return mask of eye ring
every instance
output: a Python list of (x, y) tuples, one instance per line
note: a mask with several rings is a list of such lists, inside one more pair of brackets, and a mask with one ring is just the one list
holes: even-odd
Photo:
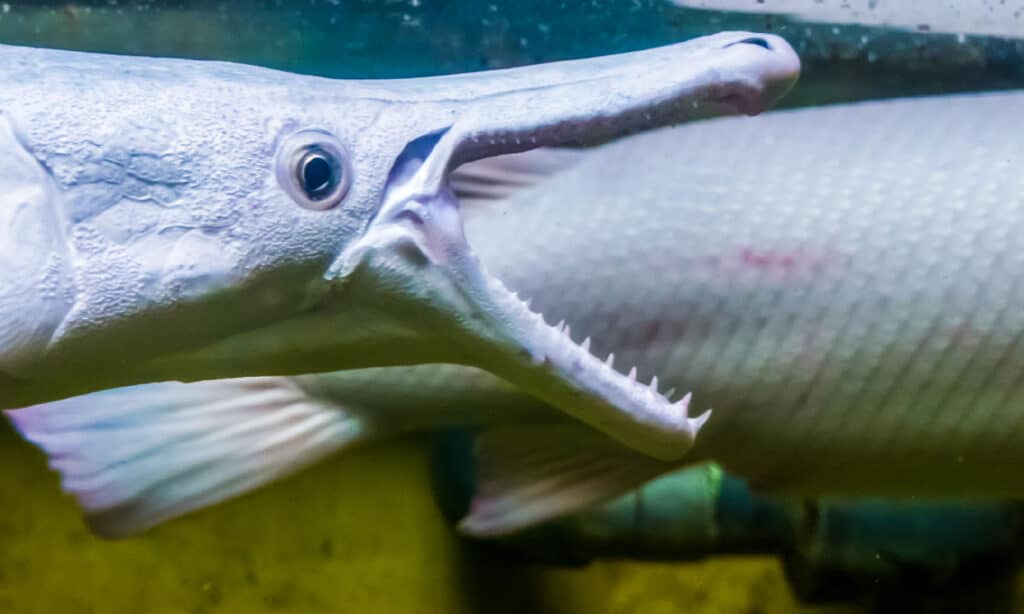
[(326, 210), (337, 206), (346, 196), (352, 181), (352, 172), (350, 158), (347, 151), (338, 139), (328, 132), (317, 129), (305, 129), (287, 136), (279, 147), (275, 165), (275, 172), (279, 185), (300, 206), (313, 210)]

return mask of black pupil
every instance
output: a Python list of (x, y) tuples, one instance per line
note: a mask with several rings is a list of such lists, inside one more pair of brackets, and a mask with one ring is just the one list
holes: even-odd
[(316, 151), (306, 155), (301, 171), (301, 176), (303, 187), (309, 197), (316, 198), (325, 196), (333, 188), (332, 166), (325, 153)]

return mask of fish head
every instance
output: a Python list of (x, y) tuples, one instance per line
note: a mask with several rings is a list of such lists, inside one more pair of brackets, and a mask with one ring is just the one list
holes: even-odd
[[(61, 102), (74, 121), (34, 118), (28, 135), (16, 138), (42, 168), (57, 207), (45, 207), (54, 247), (65, 240), (61, 303), (39, 328), (44, 345), (22, 344), (21, 355), (0, 364), (5, 375), (36, 380), (59, 372), (64, 390), (72, 392), (145, 381), (291, 373), (431, 362), (453, 362), (483, 367), (631, 445), (661, 457), (678, 457), (701, 422), (654, 391), (618, 373), (572, 340), (567, 329), (549, 324), (484, 269), (466, 239), (450, 173), (462, 163), (543, 146), (596, 144), (634, 132), (708, 115), (761, 112), (789, 89), (799, 73), (799, 59), (781, 38), (759, 34), (725, 33), (663, 47), (618, 55), (451, 76), (377, 81), (332, 80), (216, 63), (175, 64), (167, 59), (142, 70), (129, 62), (102, 86), (82, 87), (85, 100)], [(101, 118), (80, 116), (90, 106), (105, 109)], [(122, 105), (110, 104), (111, 94), (125, 98)]]

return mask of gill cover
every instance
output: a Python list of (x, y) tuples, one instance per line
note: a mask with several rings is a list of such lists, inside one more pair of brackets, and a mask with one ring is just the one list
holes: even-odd
[(0, 349), (0, 375), (17, 377), (42, 356), (52, 335), (70, 309), (73, 300), (68, 248), (57, 206), (58, 191), (47, 170), (25, 149), (9, 117), (0, 111), (0, 230), (4, 234), (0, 241)]

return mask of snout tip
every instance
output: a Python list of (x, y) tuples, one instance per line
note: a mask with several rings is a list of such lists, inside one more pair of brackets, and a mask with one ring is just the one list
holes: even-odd
[(730, 49), (738, 55), (737, 62), (739, 66), (746, 67), (747, 74), (751, 76), (756, 85), (748, 91), (731, 92), (726, 102), (732, 104), (739, 112), (750, 115), (755, 115), (773, 106), (790, 91), (799, 78), (801, 71), (801, 61), (798, 54), (784, 38), (772, 34), (741, 32), (728, 33), (727, 40), (722, 43), (721, 49)]

